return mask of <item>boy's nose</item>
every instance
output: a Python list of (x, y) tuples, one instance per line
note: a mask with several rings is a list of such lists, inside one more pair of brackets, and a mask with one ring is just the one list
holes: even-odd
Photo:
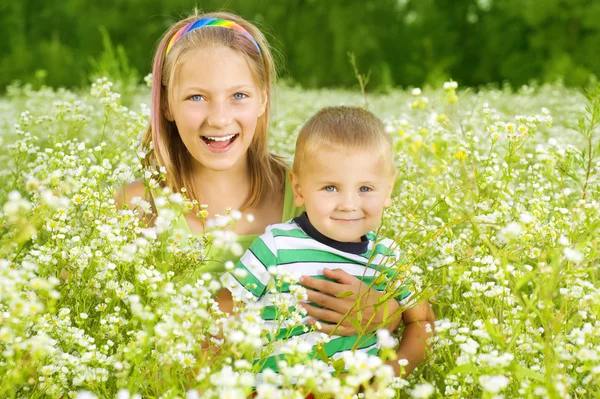
[(207, 121), (210, 126), (216, 128), (222, 128), (227, 126), (232, 123), (232, 119), (228, 108), (226, 104), (222, 103), (213, 103), (208, 116)]
[(340, 203), (338, 205), (339, 210), (346, 211), (353, 211), (357, 209), (357, 199), (355, 194), (353, 193), (346, 193), (342, 195)]

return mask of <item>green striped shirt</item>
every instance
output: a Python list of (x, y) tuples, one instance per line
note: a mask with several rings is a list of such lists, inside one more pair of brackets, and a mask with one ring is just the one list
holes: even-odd
[[(253, 242), (232, 271), (224, 274), (221, 279), (225, 287), (231, 291), (233, 298), (247, 303), (257, 302), (263, 305), (262, 316), (270, 340), (284, 340), (293, 337), (303, 340), (312, 346), (311, 357), (317, 356), (316, 342), (321, 341), (321, 332), (310, 330), (305, 323), (309, 318), (305, 316), (300, 325), (282, 316), (292, 311), (297, 300), (290, 291), (290, 283), (280, 277), (284, 275), (293, 275), (296, 281), (301, 275), (324, 279), (322, 268), (334, 269), (338, 268), (358, 278), (376, 290), (390, 292), (403, 304), (408, 303), (411, 293), (400, 277), (403, 263), (396, 244), (390, 239), (378, 237), (372, 233), (365, 235), (368, 240), (365, 253), (357, 254), (344, 251), (325, 244), (308, 235), (294, 219), (285, 223), (270, 225), (266, 231)], [(375, 356), (380, 348), (374, 333), (360, 335), (346, 336), (332, 335), (319, 352), (320, 356), (337, 359), (341, 357), (344, 351), (354, 350), (366, 352)], [(257, 366), (261, 370), (268, 368), (277, 371), (277, 361), (284, 358), (275, 345), (275, 350)]]

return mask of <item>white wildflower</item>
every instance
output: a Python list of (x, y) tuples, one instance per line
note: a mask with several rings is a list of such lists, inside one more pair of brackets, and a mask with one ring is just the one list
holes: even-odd
[(419, 399), (425, 399), (430, 397), (435, 391), (435, 390), (434, 386), (428, 383), (423, 383), (421, 384), (417, 384), (410, 392), (412, 398)]
[(565, 248), (563, 252), (566, 259), (576, 264), (578, 264), (582, 262), (584, 258), (584, 255), (577, 251), (577, 250), (569, 248)]
[(497, 393), (504, 389), (508, 385), (509, 381), (507, 377), (501, 375), (493, 376), (483, 375), (479, 377), (479, 382), (483, 390), (487, 392), (493, 393)]

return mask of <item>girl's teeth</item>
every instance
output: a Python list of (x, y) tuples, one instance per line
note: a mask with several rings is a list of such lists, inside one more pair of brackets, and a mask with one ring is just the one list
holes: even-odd
[(231, 139), (235, 136), (235, 134), (233, 135), (226, 136), (220, 137), (210, 137), (206, 136), (204, 137), (210, 140), (217, 141), (227, 141)]

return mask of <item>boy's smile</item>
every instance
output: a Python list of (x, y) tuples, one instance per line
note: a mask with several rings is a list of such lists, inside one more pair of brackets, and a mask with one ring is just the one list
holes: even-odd
[(377, 228), (380, 222), (384, 207), (391, 205), (391, 193), (395, 178), (385, 165), (383, 157), (377, 155), (377, 151), (335, 151), (325, 149), (319, 154), (310, 158), (302, 168), (298, 175), (292, 174), (291, 178), (295, 196), (295, 205), (300, 206), (304, 205), (311, 224), (322, 234), (334, 240), (344, 242), (358, 242), (364, 234)]

